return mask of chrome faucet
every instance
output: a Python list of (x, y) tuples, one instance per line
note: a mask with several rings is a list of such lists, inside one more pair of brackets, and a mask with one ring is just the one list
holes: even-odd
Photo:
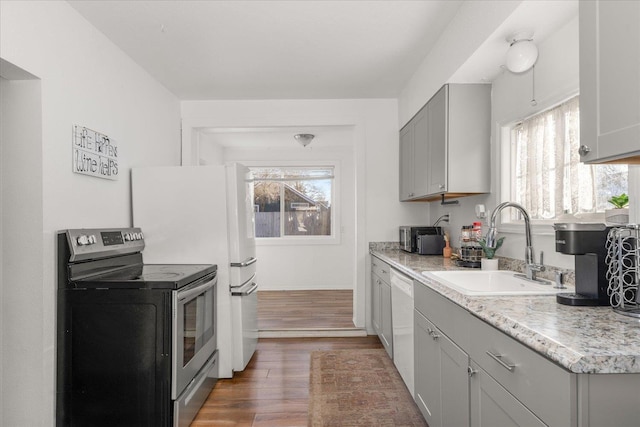
[(503, 202), (496, 207), (491, 214), (489, 228), (486, 238), (486, 244), (488, 247), (495, 248), (496, 244), (497, 231), (496, 226), (496, 220), (499, 213), (505, 208), (512, 207), (520, 211), (524, 217), (525, 227), (526, 246), (525, 253), (525, 273), (524, 275), (528, 280), (539, 281), (543, 280), (535, 278), (537, 273), (545, 270), (545, 266), (543, 264), (543, 252), (540, 253), (540, 264), (536, 263), (532, 245), (531, 242), (531, 227), (529, 214), (527, 212), (520, 204), (512, 202)]

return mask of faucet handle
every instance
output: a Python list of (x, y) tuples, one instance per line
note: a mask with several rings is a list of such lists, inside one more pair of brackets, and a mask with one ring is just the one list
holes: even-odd
[(544, 271), (547, 269), (546, 268), (544, 264), (544, 254), (541, 250), (540, 255), (540, 263), (535, 263), (535, 261), (533, 261), (533, 263), (528, 265), (528, 266), (531, 271), (538, 272)]

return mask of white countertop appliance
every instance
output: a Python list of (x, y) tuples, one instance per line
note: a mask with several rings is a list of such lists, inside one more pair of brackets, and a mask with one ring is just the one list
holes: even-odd
[(56, 394), (56, 426), (78, 425), (105, 426), (128, 425), (170, 427), (188, 427), (211, 391), (217, 379), (218, 356), (216, 348), (216, 265), (193, 264), (143, 264), (141, 252), (145, 246), (143, 233), (139, 228), (71, 229), (58, 233), (57, 363)]
[(253, 182), (249, 168), (239, 164), (231, 164), (226, 166), (193, 166), (134, 168), (132, 172), (133, 216), (134, 225), (144, 228), (147, 244), (145, 255), (145, 262), (202, 263), (218, 263), (218, 346), (220, 358), (219, 376), (230, 378), (233, 371), (243, 371), (254, 353), (258, 341), (257, 310), (256, 250), (255, 246), (253, 196)]

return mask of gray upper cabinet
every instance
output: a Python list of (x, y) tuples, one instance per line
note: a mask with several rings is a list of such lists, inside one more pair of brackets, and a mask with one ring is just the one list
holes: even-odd
[(640, 163), (640, 24), (640, 1), (580, 1), (579, 6), (580, 76), (581, 143), (580, 152), (582, 162), (589, 163), (602, 163), (613, 162), (635, 164)]
[(400, 201), (433, 201), (442, 197), (451, 198), (490, 192), (490, 140), (491, 86), (487, 84), (446, 84), (429, 101), (400, 131)]
[(428, 154), (428, 148), (427, 144), (428, 134), (428, 120), (426, 106), (417, 113), (409, 124), (400, 131), (400, 200), (410, 200), (414, 198), (427, 193), (427, 171), (425, 167), (423, 159), (427, 158)]

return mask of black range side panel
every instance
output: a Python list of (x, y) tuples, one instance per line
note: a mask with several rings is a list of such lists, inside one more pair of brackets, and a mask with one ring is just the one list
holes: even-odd
[(171, 292), (162, 290), (121, 290), (114, 292), (103, 290), (65, 289), (59, 285), (58, 296), (58, 340), (56, 426), (122, 426), (149, 427), (170, 426), (172, 418), (170, 392), (170, 339), (168, 332), (171, 314)]

